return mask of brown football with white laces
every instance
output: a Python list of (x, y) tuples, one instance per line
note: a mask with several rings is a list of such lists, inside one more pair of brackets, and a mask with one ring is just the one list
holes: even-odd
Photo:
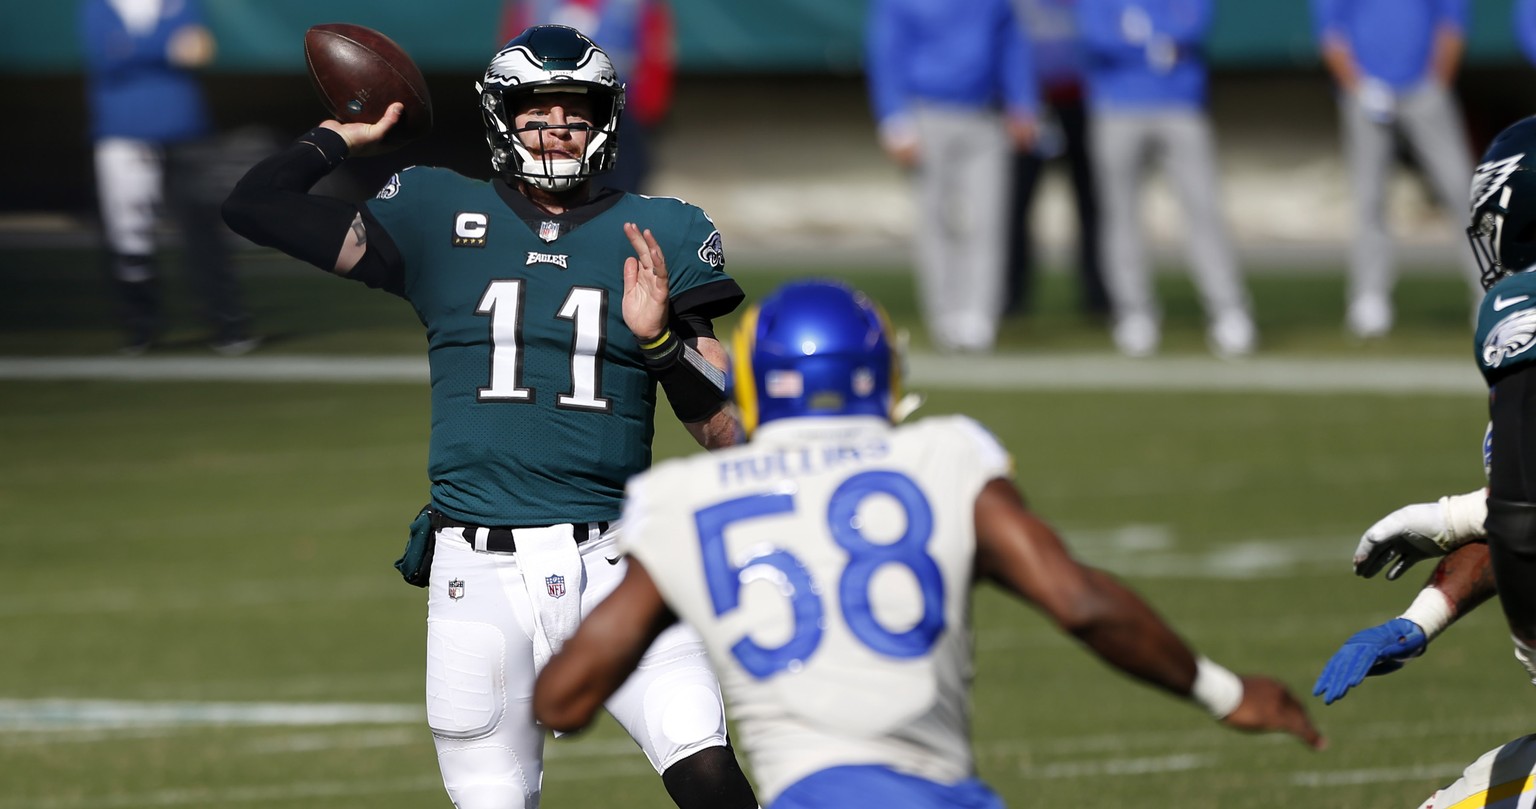
[(432, 107), (429, 93), (421, 72), (412, 59), (397, 43), (376, 30), (351, 23), (328, 23), (311, 27), (305, 34), (305, 58), (312, 83), (328, 112), (341, 123), (371, 123), (379, 120), (392, 102), (404, 104), (404, 114), (385, 139), (385, 144), (397, 147), (424, 137), (432, 129)]

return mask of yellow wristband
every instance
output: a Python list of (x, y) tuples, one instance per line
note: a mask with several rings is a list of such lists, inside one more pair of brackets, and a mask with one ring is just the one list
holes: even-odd
[(667, 341), (671, 336), (670, 328), (664, 328), (663, 332), (653, 341), (646, 343), (641, 343), (640, 348), (644, 351), (648, 351), (653, 350), (659, 347)]

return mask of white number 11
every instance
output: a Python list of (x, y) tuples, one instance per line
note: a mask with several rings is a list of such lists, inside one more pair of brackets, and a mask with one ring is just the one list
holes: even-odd
[[(555, 317), (572, 322), (574, 331), (569, 350), (571, 389), (556, 396), (557, 407), (609, 412), (611, 401), (600, 397), (602, 364), (600, 358), (605, 346), (606, 289), (573, 286)], [(492, 342), (490, 384), (478, 389), (478, 401), (533, 402), (535, 390), (522, 386), (524, 305), (522, 280), (500, 280), (489, 283), (476, 309), (476, 314), (489, 316)]]

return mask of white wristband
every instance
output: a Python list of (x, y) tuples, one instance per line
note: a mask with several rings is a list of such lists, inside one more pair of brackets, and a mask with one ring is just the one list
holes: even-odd
[(1454, 617), (1451, 601), (1444, 593), (1433, 587), (1425, 587), (1419, 593), (1408, 609), (1400, 617), (1410, 620), (1421, 628), (1428, 639), (1432, 640), (1452, 622)]
[(1203, 656), (1197, 656), (1197, 674), (1191, 690), (1191, 697), (1205, 708), (1217, 719), (1222, 719), (1231, 714), (1242, 702), (1244, 690), (1240, 677), (1229, 670), (1211, 661)]
[(1487, 493), (1485, 489), (1479, 489), (1465, 494), (1440, 498), (1439, 502), (1442, 507), (1445, 531), (1450, 541), (1448, 549), (1453, 549), (1471, 540), (1485, 536), (1485, 522), (1487, 514)]

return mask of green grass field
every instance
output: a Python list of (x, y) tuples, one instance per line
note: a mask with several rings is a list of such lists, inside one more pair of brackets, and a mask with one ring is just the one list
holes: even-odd
[[(0, 557), (9, 576), (0, 596), (0, 809), (134, 809), (154, 807), (446, 807), (421, 709), (424, 594), (400, 582), (391, 565), (425, 493), (426, 389), (418, 384), (0, 381)], [(1395, 506), (1475, 487), (1486, 404), (1476, 395), (997, 391), (933, 390), (922, 413), (967, 412), (991, 426), (1016, 455), (1022, 490), (1086, 559), (1114, 571), (1136, 587), (1202, 651), (1236, 669), (1274, 673), (1303, 695), (1340, 640), (1403, 609), (1427, 568), (1395, 583), (1354, 579), (1347, 561), (1361, 530)], [(1277, 737), (1242, 737), (1220, 728), (1195, 708), (1128, 681), (1075, 647), (1027, 607), (989, 590), (976, 597), (975, 736), (981, 772), (1013, 806), (1412, 807), (1486, 749), (1532, 729), (1520, 704), (1531, 698), (1495, 607), (1484, 608), (1438, 639), (1424, 658), (1329, 707), (1305, 697), (1332, 745), (1321, 753)], [(1274, 273), (1252, 279), (1266, 354), (1300, 358), (1466, 357), (1470, 352), (1465, 287), (1449, 278), (1408, 277), (1401, 286), (1400, 329), (1381, 344), (1353, 345), (1340, 333), (1342, 285), (1336, 273)], [(415, 355), (422, 343), (413, 314), (396, 300), (257, 254), (248, 258), (248, 290), (262, 330), (275, 339), (260, 354)], [(75, 252), (6, 253), (0, 275), (0, 356), (107, 354), (116, 340), (89, 258)], [(550, 744), (546, 807), (670, 807), (657, 779), (625, 736), (608, 721), (582, 737)], [(1102, 329), (1073, 315), (1067, 279), (1049, 276), (1038, 315), (1007, 326), (1005, 353), (1087, 355), (1108, 350)], [(1187, 280), (1167, 277), (1168, 354), (1203, 354), (1197, 305)], [(881, 298), (922, 348), (908, 275), (891, 267), (849, 277)], [(184, 295), (168, 355), (206, 356)], [(785, 277), (762, 267), (733, 268), (753, 295)], [(689, 451), (681, 427), (660, 424), (658, 456)], [(319, 709), (341, 703), (360, 707), (329, 719)]]

